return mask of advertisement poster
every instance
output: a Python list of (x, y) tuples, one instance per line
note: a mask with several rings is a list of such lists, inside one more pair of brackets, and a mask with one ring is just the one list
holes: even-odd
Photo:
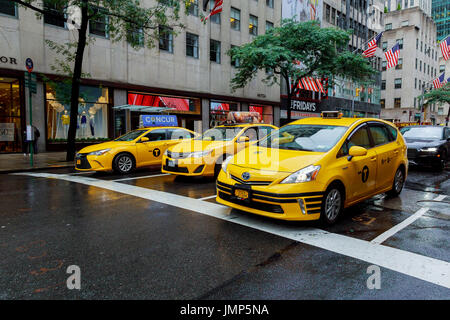
[(321, 23), (322, 17), (323, 0), (283, 0), (282, 7), (282, 18), (285, 19), (294, 18), (298, 21), (302, 22), (312, 20), (317, 20)]

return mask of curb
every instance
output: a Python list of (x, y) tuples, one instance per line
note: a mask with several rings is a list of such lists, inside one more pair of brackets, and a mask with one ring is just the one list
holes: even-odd
[(11, 169), (1, 170), (0, 168), (0, 174), (20, 173), (21, 172), (30, 172), (34, 171), (50, 169), (68, 168), (72, 168), (75, 166), (72, 164), (68, 165), (70, 164), (59, 165), (55, 164), (56, 165), (50, 165), (46, 166), (29, 168), (19, 169)]

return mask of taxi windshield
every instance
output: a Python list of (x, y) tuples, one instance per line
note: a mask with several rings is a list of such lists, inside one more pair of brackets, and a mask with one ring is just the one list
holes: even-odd
[(206, 131), (203, 135), (195, 139), (197, 140), (212, 141), (229, 141), (233, 140), (236, 136), (242, 129), (241, 127), (216, 127)]
[(331, 149), (341, 138), (348, 128), (344, 126), (318, 125), (287, 125), (275, 131), (270, 135), (260, 141), (259, 145), (263, 147), (300, 151), (325, 152)]
[(132, 141), (139, 137), (141, 135), (146, 131), (144, 130), (135, 130), (127, 133), (114, 140), (115, 141)]
[(428, 138), (435, 139), (443, 139), (443, 128), (435, 127), (405, 127), (400, 129), (400, 131), (405, 138), (420, 138), (424, 139)]

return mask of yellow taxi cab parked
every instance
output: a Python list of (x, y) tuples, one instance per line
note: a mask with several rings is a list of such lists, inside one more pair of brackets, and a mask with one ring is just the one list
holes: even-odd
[(320, 118), (307, 118), (298, 120), (280, 128), (254, 146), (250, 146), (245, 154), (241, 152), (225, 160), (217, 180), (217, 201), (233, 208), (269, 217), (287, 220), (321, 220), (326, 224), (333, 224), (345, 208), (377, 194), (388, 192), (393, 196), (398, 195), (402, 190), (408, 172), (407, 147), (402, 136), (393, 124), (379, 119), (362, 118), (342, 118), (334, 112), (327, 112)]
[(185, 140), (189, 140), (199, 135), (194, 132), (184, 128), (176, 127), (154, 127), (138, 129), (130, 132), (112, 141), (89, 146), (81, 150), (76, 154), (75, 163), (76, 170), (83, 171), (109, 171), (113, 170), (122, 174), (126, 174), (132, 171), (136, 168), (161, 164), (162, 156), (166, 149)]
[(184, 142), (167, 149), (163, 156), (162, 163), (162, 172), (178, 175), (191, 176), (215, 176), (220, 172), (221, 164), (226, 158), (247, 147), (252, 143), (264, 137), (277, 128), (273, 125), (260, 123), (242, 124), (243, 123), (217, 126), (208, 130), (201, 136), (192, 140)]

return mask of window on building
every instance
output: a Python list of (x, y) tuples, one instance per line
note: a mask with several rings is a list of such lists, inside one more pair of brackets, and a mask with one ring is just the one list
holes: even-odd
[(387, 63), (388, 62), (384, 61), (382, 63), (382, 71), (386, 71), (387, 67)]
[(385, 90), (386, 88), (386, 80), (382, 80), (381, 85), (381, 90)]
[(198, 16), (199, 12), (198, 0), (189, 0), (190, 4), (188, 9), (188, 13), (189, 15)]
[[(219, 12), (209, 18), (211, 22), (217, 24), (221, 24), (221, 13)], [(215, 2), (214, 0), (210, 0), (209, 3), (209, 8), (211, 12), (214, 7)]]
[(402, 79), (400, 78), (396, 78), (394, 81), (394, 88), (397, 89), (398, 89), (402, 87)]
[(139, 28), (135, 28), (130, 27), (127, 32), (126, 39), (127, 37), (127, 42), (135, 44), (139, 47), (143, 47), (144, 45), (144, 34), (143, 29)]
[(422, 71), (422, 61), (420, 61), (419, 66), (419, 71)]
[(394, 108), (401, 108), (401, 98), (394, 98)]
[(65, 20), (64, 5), (60, 3), (56, 3), (51, 1), (45, 0), (43, 4), (45, 12), (44, 15), (44, 23), (60, 27), (65, 27)]
[(258, 35), (258, 17), (254, 16), (255, 15), (250, 15), (249, 18), (249, 34), (256, 36)]
[(266, 6), (270, 8), (274, 8), (274, 0), (266, 0)]
[(231, 29), (238, 31), (240, 31), (240, 10), (232, 7), (230, 13), (230, 23)]
[(397, 39), (396, 41), (399, 45), (399, 49), (403, 49), (403, 38), (401, 39)]
[(159, 26), (159, 49), (163, 51), (166, 51), (170, 53), (173, 53), (173, 29), (165, 26)]
[(419, 39), (416, 39), (416, 50), (418, 50), (419, 46)]
[(108, 24), (109, 20), (106, 9), (98, 8), (98, 7), (93, 9), (94, 15), (94, 17), (89, 20), (89, 30), (90, 34), (92, 34), (103, 37), (107, 38), (109, 37), (108, 30)]
[(221, 63), (221, 45), (220, 41), (212, 40), (211, 38), (210, 43), (210, 61), (218, 63)]
[(423, 41), (421, 41), (420, 44), (420, 51), (423, 52)]
[(266, 32), (274, 27), (274, 24), (272, 22), (268, 21), (266, 21), (266, 29), (265, 27)]
[(418, 60), (416, 57), (415, 62), (415, 68), (417, 71), (418, 64)]
[(417, 88), (417, 78), (415, 78), (415, 83), (414, 86), (416, 90)]
[(388, 42), (383, 42), (382, 45), (382, 50), (385, 52), (387, 50)]
[(439, 68), (439, 72), (441, 73), (445, 71), (445, 65), (440, 65)]
[(197, 59), (199, 58), (199, 39), (198, 35), (193, 34), (189, 33), (186, 33), (186, 55)]
[(385, 29), (386, 31), (391, 30), (392, 30), (392, 23), (387, 24), (385, 25)]
[[(239, 59), (237, 58), (233, 59), (231, 59), (231, 66), (235, 67), (239, 67)], [(235, 45), (231, 45), (231, 49), (237, 46), (235, 46)]]
[(17, 7), (16, 3), (9, 0), (0, 0), (0, 13), (3, 14), (11, 16), (17, 17)]
[(385, 106), (385, 99), (380, 99), (380, 104), (382, 109), (383, 108), (384, 110)]
[(403, 66), (403, 60), (404, 59), (400, 58), (399, 57), (398, 62), (395, 68), (398, 70), (401, 70)]

